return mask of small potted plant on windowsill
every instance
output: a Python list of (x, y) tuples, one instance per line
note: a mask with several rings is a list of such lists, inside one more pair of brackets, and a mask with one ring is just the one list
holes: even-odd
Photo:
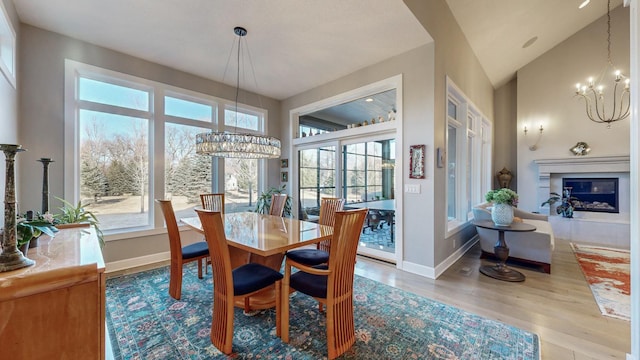
[[(268, 214), (271, 204), (272, 195), (285, 193), (286, 184), (281, 187), (272, 187), (270, 188), (259, 196), (256, 202), (256, 207), (254, 211), (258, 213), (264, 214)], [(285, 204), (283, 215), (287, 217), (291, 217), (292, 205), (292, 198), (289, 196), (286, 201)]]
[(54, 215), (56, 222), (59, 229), (84, 226), (94, 226), (101, 248), (104, 247), (104, 235), (99, 226), (99, 222), (96, 216), (92, 212), (85, 210), (80, 201), (75, 206), (69, 202), (63, 199), (57, 198), (59, 200), (63, 202), (64, 206), (60, 208), (61, 213)]

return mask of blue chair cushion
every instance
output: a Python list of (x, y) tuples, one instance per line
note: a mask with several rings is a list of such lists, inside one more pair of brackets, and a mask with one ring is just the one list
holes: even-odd
[(186, 246), (182, 248), (182, 259), (189, 259), (202, 256), (208, 255), (209, 251), (208, 246), (206, 242), (197, 242)]
[[(306, 273), (302, 271), (298, 271), (290, 276), (290, 286), (296, 290), (313, 297), (320, 298), (327, 298), (327, 288), (328, 276), (312, 274)], [(315, 266), (315, 268), (322, 269), (328, 269), (326, 265), (321, 266)]]
[(313, 266), (328, 263), (329, 259), (329, 253), (325, 251), (321, 250), (313, 249), (301, 249), (299, 250), (293, 250), (286, 253), (288, 258), (299, 263), (306, 265)]
[(232, 275), (234, 288), (234, 295), (238, 296), (250, 293), (261, 289), (273, 284), (277, 281), (283, 278), (282, 274), (272, 269), (262, 265), (254, 263), (248, 263), (237, 268), (232, 271)]

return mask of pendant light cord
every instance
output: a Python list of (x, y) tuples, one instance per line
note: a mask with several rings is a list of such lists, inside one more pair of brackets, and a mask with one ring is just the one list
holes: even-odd
[(607, 7), (607, 41), (608, 61), (609, 65), (614, 66), (611, 59), (611, 23), (610, 8), (610, 4), (611, 0), (608, 0)]

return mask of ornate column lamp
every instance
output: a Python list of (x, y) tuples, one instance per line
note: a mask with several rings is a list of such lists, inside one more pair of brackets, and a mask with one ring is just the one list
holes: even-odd
[(2, 238), (2, 252), (0, 255), (0, 272), (5, 272), (33, 265), (34, 261), (25, 257), (17, 247), (16, 212), (15, 187), (15, 175), (14, 166), (16, 153), (26, 150), (21, 148), (21, 145), (0, 144), (0, 149), (4, 152), (6, 159), (6, 174), (5, 197), (4, 222), (4, 234)]
[(50, 158), (42, 158), (36, 161), (43, 163), (43, 177), (42, 200), (42, 215), (49, 211), (49, 182), (48, 167), (50, 163), (55, 161)]

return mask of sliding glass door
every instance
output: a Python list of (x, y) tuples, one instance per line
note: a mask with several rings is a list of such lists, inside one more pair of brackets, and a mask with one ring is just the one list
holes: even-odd
[(299, 150), (298, 154), (299, 158), (299, 173), (298, 177), (299, 181), (298, 190), (300, 202), (299, 205), (299, 219), (316, 219), (319, 215), (320, 199), (323, 197), (336, 197), (336, 179), (335, 175), (336, 171), (336, 145), (325, 145), (307, 149)]
[(395, 235), (396, 211), (394, 182), (395, 172), (395, 138), (383, 137), (376, 139), (368, 139), (364, 141), (356, 139), (344, 143), (342, 147), (342, 193), (346, 201), (345, 208), (368, 208), (367, 216), (361, 234), (359, 246), (359, 253), (391, 261), (395, 261)]
[(344, 140), (322, 142), (297, 148), (298, 182), (299, 218), (315, 222), (318, 218), (321, 197), (342, 197), (346, 199), (345, 209), (368, 208), (367, 218), (361, 232), (359, 253), (388, 261), (395, 262), (396, 211), (395, 200), (395, 158), (396, 142), (393, 135), (372, 135)]

